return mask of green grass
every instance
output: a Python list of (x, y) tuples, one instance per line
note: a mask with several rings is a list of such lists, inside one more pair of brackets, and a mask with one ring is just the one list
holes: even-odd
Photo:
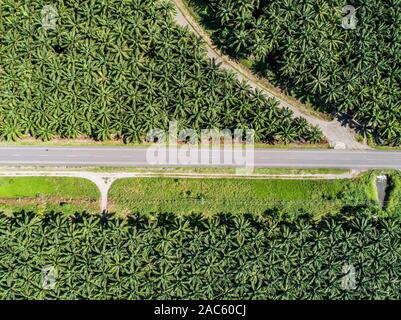
[(388, 175), (388, 181), (389, 185), (387, 191), (388, 195), (386, 201), (386, 211), (388, 215), (395, 215), (400, 216), (401, 210), (401, 175), (400, 171), (395, 171), (397, 172), (392, 171), (394, 172), (385, 172), (383, 173)]
[(309, 143), (299, 143), (279, 144), (271, 144), (255, 143), (254, 147), (256, 148), (254, 149), (329, 149), (331, 148), (329, 144), (329, 143), (322, 142), (322, 143), (311, 144)]
[(85, 179), (80, 178), (58, 177), (0, 177), (0, 211), (7, 212), (20, 210), (37, 211), (61, 210), (68, 213), (85, 210), (93, 212), (99, 211), (99, 202), (100, 194), (96, 186), (91, 182)]
[(287, 168), (256, 168), (254, 173), (261, 174), (280, 174), (278, 175), (289, 174), (299, 175), (308, 174), (315, 174), (317, 175), (322, 174), (342, 174), (349, 173), (350, 171), (346, 169), (326, 168), (315, 168), (307, 169)]
[(153, 214), (159, 212), (174, 212), (178, 214), (188, 214), (196, 212), (209, 216), (222, 212), (234, 212), (238, 214), (252, 213), (258, 215), (266, 214), (273, 209), (280, 214), (289, 214), (294, 216), (305, 213), (311, 214), (317, 218), (327, 214), (334, 214), (339, 212), (346, 206), (364, 206), (377, 205), (371, 175), (365, 175), (352, 180), (345, 179), (339, 180), (285, 180), (263, 179), (201, 179), (147, 178), (129, 178), (116, 181), (110, 190), (109, 197), (112, 212), (127, 214), (139, 212), (147, 214)]
[(374, 141), (368, 140), (368, 146), (377, 150), (384, 151), (399, 151), (401, 150), (401, 146), (385, 146), (376, 144)]

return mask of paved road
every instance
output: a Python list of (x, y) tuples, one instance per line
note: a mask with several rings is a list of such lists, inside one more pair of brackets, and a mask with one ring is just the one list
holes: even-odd
[[(21, 166), (25, 165), (48, 166), (110, 166), (114, 167), (123, 166), (156, 166), (155, 160), (149, 161), (149, 154), (154, 155), (154, 153), (149, 153), (149, 148), (117, 147), (0, 147), (0, 166)], [(333, 150), (301, 150), (255, 149), (254, 158), (255, 167), (309, 168), (343, 168), (356, 169), (389, 168), (401, 169), (401, 152), (374, 151), (370, 150), (357, 151)], [(213, 164), (211, 159), (217, 159), (222, 158), (222, 153), (218, 152), (210, 157), (208, 162), (200, 163), (200, 159), (192, 158), (192, 165), (213, 166), (239, 166), (231, 164), (222, 165), (217, 162)], [(186, 165), (182, 162), (172, 161), (169, 165)]]

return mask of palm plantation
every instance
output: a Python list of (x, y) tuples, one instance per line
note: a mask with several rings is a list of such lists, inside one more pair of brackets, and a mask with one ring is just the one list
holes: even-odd
[[(378, 208), (372, 184), (358, 183), (357, 191), (346, 185), (337, 191), (330, 183), (330, 193), (323, 193), (319, 202), (302, 199), (273, 201), (280, 190), (277, 183), (269, 195), (261, 195), (260, 213), (248, 208), (257, 204), (252, 195), (257, 188), (248, 188), (243, 199), (238, 198), (238, 182), (231, 188), (220, 188), (228, 196), (230, 190), (237, 195), (237, 209), (228, 205), (233, 195), (223, 201), (224, 210), (214, 208), (202, 191), (194, 195), (179, 191), (179, 197), (147, 197), (145, 183), (132, 189), (125, 187), (110, 195), (145, 206), (146, 210), (134, 205), (125, 212), (88, 214), (81, 202), (77, 213), (72, 207), (61, 212), (39, 209), (34, 212), (14, 208), (0, 214), (0, 299), (323, 299), (399, 299), (401, 295), (401, 231), (400, 216), (401, 180), (388, 174), (390, 196), (385, 208)], [(19, 141), (28, 137), (47, 141), (61, 137), (71, 139), (84, 137), (102, 141), (113, 139), (131, 143), (146, 141), (148, 132), (157, 128), (167, 130), (170, 121), (176, 120), (180, 128), (254, 129), (256, 141), (272, 144), (319, 143), (324, 141), (321, 131), (263, 94), (207, 58), (206, 49), (201, 39), (174, 22), (174, 8), (169, 0), (56, 0), (57, 26), (54, 30), (43, 28), (41, 11), (48, 1), (3, 0), (0, 6), (0, 141)], [(377, 143), (397, 146), (401, 144), (400, 0), (351, 1), (358, 9), (358, 29), (350, 30), (341, 29), (341, 9), (345, 2), (338, 0), (187, 0), (202, 10), (201, 16), (207, 21), (219, 46), (237, 58), (245, 60), (272, 82), (319, 109), (352, 118), (364, 135)], [(43, 274), (49, 267), (57, 272), (55, 287), (50, 290), (43, 288)], [(350, 266), (355, 269), (355, 291), (343, 286)], [(208, 214), (194, 207), (194, 202), (210, 206)], [(156, 201), (175, 204), (162, 210)], [(371, 191), (367, 202), (364, 195), (365, 187)], [(297, 187), (284, 189), (290, 195)], [(19, 205), (23, 196), (12, 199)]]
[(176, 26), (173, 20), (174, 10), (169, 1), (68, 1), (60, 1), (57, 6), (58, 17), (56, 30), (47, 30), (41, 27), (41, 9), (47, 2), (39, 1), (30, 4), (16, 0), (2, 4), (0, 24), (1, 39), (0, 44), (0, 139), (8, 141), (30, 136), (47, 141), (59, 137), (69, 138), (90, 137), (97, 140), (121, 139), (127, 142), (142, 142), (149, 130), (157, 128), (166, 129), (170, 120), (177, 120), (181, 128), (188, 127), (197, 130), (211, 128), (254, 128), (258, 130), (257, 141), (271, 143), (308, 142), (316, 143), (322, 140), (321, 132), (300, 119), (293, 119), (291, 112), (277, 108), (277, 102), (253, 91), (230, 74), (219, 69), (215, 62), (205, 58), (205, 49), (201, 41), (186, 29)]
[[(160, 214), (156, 220), (134, 215), (127, 220), (78, 214), (72, 217), (52, 213), (42, 217), (26, 212), (15, 213), (12, 217), (0, 217), (0, 299), (252, 299), (398, 299), (401, 293), (400, 278), (400, 241), (401, 231), (399, 220), (389, 219), (373, 220), (367, 217), (373, 213), (362, 210), (357, 218), (326, 218), (317, 224), (305, 217), (291, 223), (266, 217), (262, 220), (251, 217), (235, 217), (226, 214), (207, 219), (195, 214), (187, 217), (180, 217), (173, 214)], [(52, 266), (57, 273), (57, 283), (53, 290), (42, 290), (42, 268)], [(342, 284), (344, 265), (352, 265), (356, 273), (355, 280), (358, 290), (348, 290)]]
[[(222, 49), (238, 59), (244, 59), (251, 63), (256, 71), (291, 94), (311, 104), (320, 110), (336, 114), (343, 118), (350, 118), (359, 127), (361, 134), (375, 143), (396, 146), (400, 146), (401, 128), (401, 87), (401, 0), (373, 1), (308, 0), (304, 1), (288, 0), (257, 1), (231, 0), (220, 1), (216, 0), (199, 1), (195, 0), (187, 0), (193, 6), (210, 29), (216, 42)], [(342, 24), (343, 20), (342, 9), (347, 4), (356, 7), (357, 29), (343, 29)]]

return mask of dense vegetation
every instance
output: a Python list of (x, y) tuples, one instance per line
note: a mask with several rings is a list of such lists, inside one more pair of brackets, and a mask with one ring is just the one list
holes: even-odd
[[(206, 216), (214, 215), (219, 212), (234, 212), (239, 215), (250, 213), (254, 215), (262, 216), (267, 212), (274, 212), (276, 217), (285, 216), (294, 219), (306, 212), (316, 218), (330, 214), (334, 215), (352, 207), (378, 207), (377, 196), (374, 187), (374, 174), (366, 174), (354, 179), (322, 180), (308, 180), (252, 179), (224, 179), (152, 178), (133, 178), (121, 179), (114, 182), (109, 192), (109, 211), (121, 214), (130, 214), (138, 212), (142, 214), (154, 215), (158, 212), (173, 212), (179, 215), (189, 214), (193, 212), (200, 212)], [(392, 207), (399, 205), (398, 194), (394, 194), (394, 198)], [(395, 186), (395, 190), (400, 191), (399, 186)]]
[[(222, 48), (236, 57), (244, 59), (251, 63), (256, 70), (291, 93), (313, 104), (322, 110), (350, 116), (359, 124), (363, 134), (380, 144), (401, 145), (401, 0), (352, 0), (348, 1), (338, 0), (223, 0), (188, 0), (196, 6), (204, 21), (213, 32), (214, 39)], [(356, 7), (357, 28), (345, 30), (342, 26), (343, 19), (342, 9), (346, 4)]]
[(211, 128), (252, 128), (256, 130), (256, 140), (269, 143), (280, 142), (320, 142), (322, 133), (317, 129), (310, 127), (303, 118), (292, 119), (292, 111), (277, 108), (277, 101), (264, 97), (259, 91), (253, 92), (246, 83), (238, 81), (233, 74), (220, 70), (214, 61), (206, 59), (205, 49), (200, 40), (186, 29), (176, 25), (173, 19), (174, 9), (169, 1), (137, 0), (78, 1), (60, 0), (54, 6), (58, 12), (56, 30), (43, 28), (41, 11), (48, 1), (2, 0), (0, 11), (0, 140), (16, 140), (26, 135), (45, 140), (60, 136), (70, 138), (88, 136), (98, 140), (121, 139), (127, 142), (142, 141), (150, 129), (167, 129), (169, 120), (178, 120), (180, 128), (189, 127), (196, 129)]
[[(204, 299), (398, 299), (401, 295), (401, 241), (401, 226), (399, 220), (369, 218), (372, 212), (362, 211), (354, 219), (326, 218), (316, 225), (308, 219), (300, 219), (293, 223), (277, 222), (267, 219), (258, 221), (249, 216), (237, 217), (226, 215), (205, 219), (195, 215), (184, 217), (160, 214), (157, 219), (147, 220), (137, 216), (127, 220), (80, 215), (70, 218), (57, 214), (50, 214), (40, 218), (36, 215), (22, 212), (12, 217), (0, 216), (0, 299), (44, 298), (73, 299), (89, 298), (94, 299), (170, 299), (175, 298)], [(43, 290), (44, 275), (41, 271), (50, 267), (54, 268), (56, 275), (54, 287)], [(355, 269), (355, 283), (350, 282), (351, 286), (344, 286), (344, 276), (353, 276), (344, 269), (348, 265)]]

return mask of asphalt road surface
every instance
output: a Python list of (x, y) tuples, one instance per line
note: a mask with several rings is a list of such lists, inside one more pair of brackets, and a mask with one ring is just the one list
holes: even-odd
[[(336, 168), (359, 169), (390, 168), (401, 169), (401, 151), (385, 151), (365, 150), (361, 151), (331, 150), (298, 150), (276, 149), (255, 149), (253, 158), (250, 152), (246, 158), (246, 152), (237, 150), (236, 159), (224, 160), (223, 152), (219, 151), (210, 152), (202, 158), (198, 149), (192, 152), (192, 157), (188, 156), (189, 152), (183, 153), (178, 157), (170, 148), (171, 156), (163, 157), (163, 150), (156, 152), (143, 147), (0, 147), (0, 166), (22, 166), (26, 165), (43, 166), (108, 166), (112, 167), (133, 166), (149, 167), (154, 166), (204, 166), (217, 167), (221, 166), (232, 167), (243, 167), (245, 158), (250, 165), (253, 161), (255, 167), (290, 168)], [(207, 149), (202, 149), (204, 155)]]

